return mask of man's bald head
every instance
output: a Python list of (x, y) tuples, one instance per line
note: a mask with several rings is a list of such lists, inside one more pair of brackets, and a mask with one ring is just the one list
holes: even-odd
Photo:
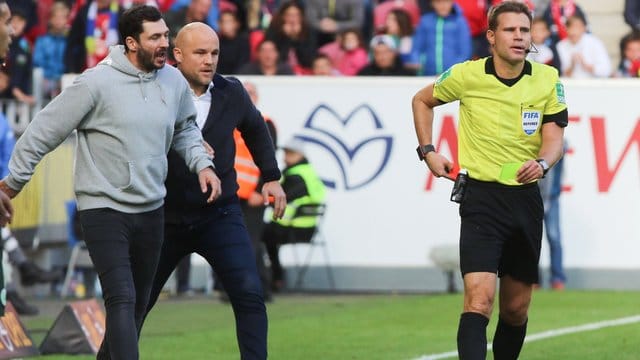
[(184, 25), (176, 36), (174, 47), (180, 47), (189, 46), (190, 42), (194, 41), (194, 36), (203, 37), (214, 37), (219, 43), (218, 37), (215, 31), (208, 25), (204, 23), (200, 22), (194, 22)]
[(176, 60), (178, 69), (180, 70), (196, 94), (200, 95), (207, 89), (215, 74), (218, 62), (218, 58), (220, 51), (218, 36), (212, 28), (204, 23), (194, 22), (186, 25), (179, 31), (174, 42), (174, 56)]

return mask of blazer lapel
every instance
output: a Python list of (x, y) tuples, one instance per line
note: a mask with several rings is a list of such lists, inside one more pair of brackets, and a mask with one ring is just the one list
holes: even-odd
[(214, 77), (214, 86), (210, 90), (212, 95), (211, 102), (211, 106), (209, 112), (202, 131), (203, 135), (205, 133), (215, 126), (216, 121), (221, 118), (221, 114), (223, 113), (225, 108), (227, 104), (226, 99), (226, 94), (220, 89), (216, 83)]

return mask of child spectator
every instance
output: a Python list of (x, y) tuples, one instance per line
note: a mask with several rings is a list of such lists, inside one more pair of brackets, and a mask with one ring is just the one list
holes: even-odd
[(529, 60), (557, 67), (558, 62), (553, 50), (549, 46), (550, 41), (549, 37), (550, 33), (548, 26), (545, 20), (540, 17), (533, 18), (531, 29), (532, 46), (531, 51), (527, 56)]
[(349, 76), (356, 75), (368, 62), (368, 55), (362, 44), (362, 40), (360, 32), (355, 29), (349, 29), (340, 33), (335, 42), (324, 45), (317, 52), (327, 55), (336, 68), (342, 75)]
[(411, 62), (414, 66), (419, 66), (419, 75), (439, 75), (451, 66), (457, 63), (470, 59), (472, 54), (471, 34), (466, 20), (462, 14), (460, 7), (451, 0), (431, 0), (431, 4), (434, 10), (423, 15), (414, 35)]
[(567, 38), (560, 41), (557, 45), (557, 50), (559, 57), (563, 75), (568, 77), (577, 78), (600, 78), (609, 77), (611, 73), (611, 63), (606, 49), (602, 41), (593, 35), (586, 32), (586, 22), (580, 15), (573, 15), (567, 19)]
[(383, 33), (392, 36), (396, 42), (399, 55), (403, 64), (410, 62), (413, 40), (414, 29), (409, 16), (403, 9), (394, 9), (389, 12), (386, 18)]
[(636, 78), (640, 77), (640, 29), (629, 33), (622, 38), (620, 46), (622, 58), (616, 73), (616, 77), (625, 77)]
[(64, 55), (68, 28), (67, 26), (70, 10), (64, 2), (59, 1), (54, 3), (51, 9), (49, 20), (49, 27), (47, 33), (37, 38), (35, 45), (33, 56), (33, 63), (34, 67), (42, 68), (44, 73), (44, 96), (49, 99), (55, 97), (60, 91), (61, 87), (60, 80), (64, 72)]
[(316, 52), (315, 38), (311, 34), (311, 29), (306, 20), (303, 9), (296, 1), (288, 1), (283, 3), (273, 18), (265, 34), (265, 38), (274, 41), (278, 49), (280, 59), (290, 65), (296, 74), (306, 74), (310, 73), (311, 64)]
[[(386, 31), (385, 30), (387, 18), (389, 13), (394, 10), (400, 10), (406, 13), (409, 17), (412, 28), (416, 27), (420, 19), (421, 13), (420, 8), (415, 0), (387, 0), (385, 1), (379, 1), (373, 9), (373, 18), (374, 32), (378, 33)], [(421, 2), (425, 0), (420, 0)]]
[(580, 16), (587, 25), (586, 16), (583, 10), (576, 4), (574, 0), (551, 0), (549, 4), (542, 15), (549, 26), (551, 33), (550, 40), (551, 38), (551, 48), (555, 47), (558, 42), (566, 38), (568, 34), (566, 24), (568, 18), (574, 15)]
[(7, 74), (9, 77), (9, 86), (3, 97), (13, 98), (21, 102), (32, 105), (36, 102), (32, 94), (32, 73), (33, 69), (32, 60), (32, 53), (30, 45), (24, 35), (24, 31), (28, 20), (22, 12), (21, 8), (17, 8), (10, 20), (10, 24), (13, 29), (12, 40), (9, 50), (9, 55), (7, 61)]
[(235, 74), (241, 65), (250, 61), (250, 51), (248, 35), (240, 30), (240, 23), (237, 17), (237, 12), (226, 10), (220, 13), (220, 17), (218, 21), (218, 31), (220, 43), (220, 51), (223, 55), (219, 57), (217, 71), (222, 74)]
[(371, 41), (370, 45), (373, 56), (372, 62), (358, 72), (358, 76), (412, 76), (416, 74), (414, 72), (404, 67), (398, 55), (395, 40), (389, 35), (376, 35)]
[(312, 63), (312, 75), (319, 76), (337, 76), (341, 75), (339, 71), (335, 69), (331, 60), (327, 55), (319, 53), (314, 59)]

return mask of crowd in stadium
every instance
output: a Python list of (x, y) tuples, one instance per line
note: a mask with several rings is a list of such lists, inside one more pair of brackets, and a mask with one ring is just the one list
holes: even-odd
[[(31, 77), (33, 67), (41, 67), (44, 72), (46, 97), (54, 97), (60, 91), (60, 79), (63, 73), (79, 73), (106, 57), (109, 46), (118, 43), (117, 20), (122, 11), (136, 4), (146, 4), (160, 7), (173, 37), (186, 22), (203, 21), (218, 31), (221, 41), (221, 59), (217, 70), (222, 74), (280, 75), (319, 75), (342, 76), (365, 75), (438, 75), (455, 63), (489, 55), (485, 36), (488, 8), (499, 0), (256, 0), (9, 0), (13, 15), (11, 22), (14, 32), (10, 55), (0, 76), (0, 96), (32, 104), (34, 100)], [(554, 65), (564, 77), (639, 77), (640, 70), (640, 0), (625, 0), (624, 19), (631, 29), (620, 41), (620, 59), (611, 59), (601, 39), (589, 32), (588, 16), (576, 0), (525, 0), (535, 16), (532, 32), (535, 46), (529, 55), (531, 60)]]

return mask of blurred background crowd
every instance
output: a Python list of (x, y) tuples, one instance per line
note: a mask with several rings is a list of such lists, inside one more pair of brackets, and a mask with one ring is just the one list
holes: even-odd
[[(118, 43), (117, 20), (122, 11), (136, 4), (155, 5), (163, 12), (172, 37), (186, 23), (197, 21), (205, 22), (218, 31), (221, 41), (221, 55), (218, 72), (222, 74), (352, 76), (356, 75), (427, 76), (438, 75), (457, 62), (490, 55), (485, 36), (488, 8), (499, 0), (236, 0), (7, 0), (13, 12), (11, 22), (14, 32), (10, 55), (0, 75), (0, 97), (13, 99), (31, 105), (35, 102), (32, 77), (34, 68), (42, 69), (44, 79), (40, 89), (45, 98), (53, 98), (60, 90), (60, 79), (64, 73), (79, 73), (96, 64), (106, 56), (109, 46)], [(625, 34), (621, 39), (601, 39), (590, 31), (589, 15), (576, 0), (526, 0), (535, 17), (532, 29), (534, 44), (529, 55), (532, 60), (549, 64), (558, 68), (562, 76), (577, 78), (638, 77), (640, 73), (640, 0), (626, 0), (623, 13), (619, 15), (619, 25), (626, 21)], [(610, 50), (619, 48), (618, 55)]]

